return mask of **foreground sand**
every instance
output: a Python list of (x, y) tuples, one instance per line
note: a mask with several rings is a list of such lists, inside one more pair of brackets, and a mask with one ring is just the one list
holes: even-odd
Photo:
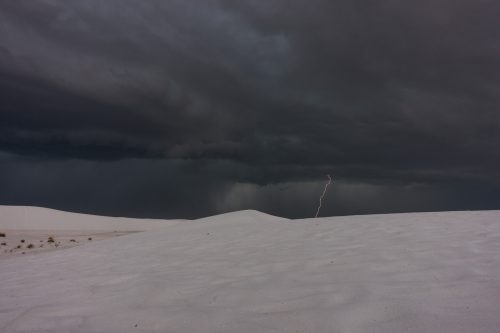
[(457, 212), (360, 216), (297, 220), (281, 219), (253, 211), (244, 211), (193, 221), (174, 222), (147, 231), (90, 243), (65, 250), (6, 258), (0, 261), (0, 332), (290, 332), (497, 332), (500, 325), (500, 212)]

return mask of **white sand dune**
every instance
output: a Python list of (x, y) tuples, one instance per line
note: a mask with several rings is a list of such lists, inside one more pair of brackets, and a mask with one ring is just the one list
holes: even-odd
[(111, 217), (73, 213), (38, 207), (22, 206), (0, 206), (0, 230), (89, 230), (96, 231), (100, 230), (133, 231), (142, 231), (165, 227), (165, 225), (171, 225), (183, 220), (132, 219), (134, 218)]
[[(290, 220), (274, 217), (254, 211), (243, 211), (191, 221), (156, 221), (162, 224), (147, 231), (109, 239), (63, 250), (1, 259), (0, 264), (0, 332), (232, 332), (361, 332), (500, 332), (500, 211), (398, 214)], [(9, 226), (13, 229), (12, 221), (23, 221), (23, 228), (41, 228), (47, 222), (52, 230), (56, 220), (74, 224), (75, 229), (95, 228), (100, 218), (34, 208), (0, 207), (0, 230)], [(119, 219), (102, 218), (113, 225), (121, 223)], [(143, 221), (126, 219), (132, 228)], [(3, 222), (7, 212), (11, 222)]]

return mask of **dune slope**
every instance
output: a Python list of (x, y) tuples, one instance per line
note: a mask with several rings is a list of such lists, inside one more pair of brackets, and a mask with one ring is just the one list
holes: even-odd
[(177, 222), (152, 230), (97, 242), (69, 249), (0, 260), (0, 332), (315, 332), (498, 332), (500, 323), (500, 211), (403, 214), (341, 217), (300, 220), (287, 220), (252, 211), (243, 211), (198, 220)]

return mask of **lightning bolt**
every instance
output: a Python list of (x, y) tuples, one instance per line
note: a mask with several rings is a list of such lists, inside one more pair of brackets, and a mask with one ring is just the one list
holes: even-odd
[(318, 217), (319, 212), (322, 206), (322, 201), (329, 185), (331, 184), (332, 180), (331, 176), (328, 174), (327, 173), (328, 181), (325, 185), (323, 192), (319, 199), (319, 205), (316, 212), (315, 218)]

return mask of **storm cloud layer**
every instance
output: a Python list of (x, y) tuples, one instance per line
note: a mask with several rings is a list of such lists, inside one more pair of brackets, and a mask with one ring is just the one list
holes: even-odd
[(326, 173), (333, 173), (337, 181), (325, 201), (324, 214), (341, 214), (422, 210), (499, 208), (500, 124), (500, 6), (496, 1), (459, 0), (409, 1), (209, 1), (43, 0), (39, 1), (2, 1), (0, 7), (0, 180), (3, 185), (0, 204), (30, 204), (103, 214), (164, 217), (193, 217), (235, 209), (254, 208), (289, 217), (312, 215)]

